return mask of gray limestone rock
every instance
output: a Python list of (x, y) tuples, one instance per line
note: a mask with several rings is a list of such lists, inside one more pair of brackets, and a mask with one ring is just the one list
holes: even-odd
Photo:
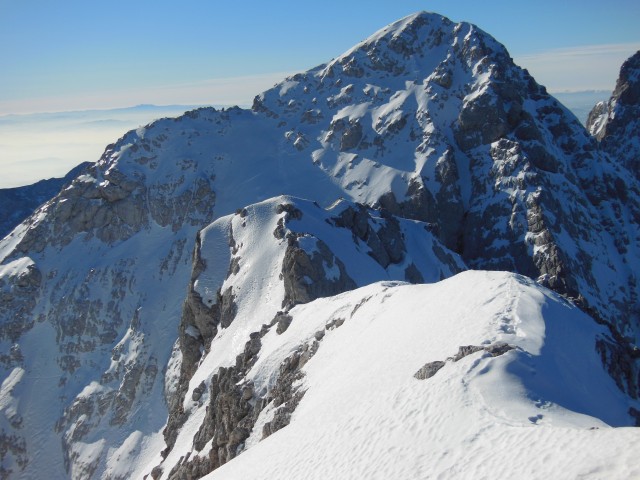
[(623, 62), (615, 88), (609, 101), (597, 104), (589, 114), (587, 125), (588, 130), (600, 143), (601, 147), (615, 159), (625, 166), (636, 178), (640, 180), (640, 147), (638, 141), (638, 134), (640, 123), (640, 50)]
[(445, 362), (441, 361), (434, 361), (426, 364), (422, 367), (414, 374), (414, 378), (420, 380), (424, 380), (433, 377), (439, 370), (445, 366)]
[(317, 298), (335, 295), (356, 287), (355, 283), (347, 274), (343, 264), (330, 250), (322, 240), (316, 238), (316, 250), (308, 252), (301, 248), (296, 237), (292, 235), (289, 239), (289, 244), (286, 250), (283, 261), (281, 275), (284, 282), (285, 293), (282, 307), (288, 309), (299, 303), (307, 303)]
[(29, 330), (35, 323), (32, 313), (42, 281), (42, 275), (35, 263), (29, 263), (26, 267), (15, 274), (7, 277), (0, 278), (0, 317), (4, 321), (0, 325), (0, 338), (15, 343), (25, 331)]
[(456, 156), (452, 148), (448, 148), (438, 159), (435, 166), (435, 178), (441, 186), (435, 195), (424, 185), (428, 180), (421, 177), (413, 177), (409, 183), (405, 200), (398, 202), (393, 193), (389, 192), (379, 198), (376, 205), (396, 216), (419, 220), (432, 225), (432, 231), (444, 245), (454, 251), (460, 251), (461, 247), (460, 243), (465, 219), (465, 212), (459, 182), (460, 181)]
[(504, 342), (497, 342), (487, 346), (476, 346), (474, 345), (460, 346), (457, 353), (453, 357), (449, 357), (446, 361), (433, 361), (427, 363), (414, 374), (414, 379), (423, 380), (433, 377), (439, 370), (445, 366), (447, 362), (457, 362), (468, 356), (480, 351), (484, 351), (492, 357), (496, 357), (504, 354), (511, 350), (517, 348)]
[(639, 390), (640, 382), (640, 369), (638, 365), (640, 358), (640, 350), (636, 347), (631, 346), (622, 339), (608, 338), (603, 337), (597, 340), (595, 347), (601, 358), (603, 364), (613, 378), (620, 389), (636, 399), (640, 398)]
[(40, 181), (34, 184), (20, 187), (0, 189), (0, 204), (3, 207), (0, 211), (0, 238), (4, 238), (7, 235), (19, 224), (33, 213), (45, 202), (51, 199), (70, 183), (75, 178), (91, 165), (89, 162), (84, 162), (73, 169), (62, 178), (53, 178)]
[(449, 359), (456, 362), (467, 356), (472, 354), (478, 351), (484, 350), (484, 348), (479, 346), (470, 345), (466, 346), (460, 346), (457, 354)]
[(504, 354), (509, 351), (514, 349), (515, 347), (504, 342), (499, 342), (483, 348), (488, 353), (493, 357), (499, 356)]
[(636, 409), (637, 408), (630, 407), (628, 412), (631, 417), (634, 418), (636, 427), (640, 427), (640, 410)]
[(278, 335), (284, 333), (288, 328), (293, 318), (289, 315), (283, 312), (279, 312), (274, 319), (273, 322), (277, 324), (277, 328), (276, 331)]
[(417, 284), (425, 282), (423, 277), (415, 265), (415, 264), (411, 263), (406, 267), (405, 272), (405, 280), (411, 283)]
[(351, 230), (355, 238), (364, 242), (370, 248), (369, 255), (377, 261), (384, 269), (392, 263), (396, 264), (402, 261), (406, 250), (397, 219), (384, 210), (381, 211), (382, 222), (377, 223), (378, 229), (372, 228), (373, 218), (370, 211), (364, 206), (356, 204), (354, 207), (350, 206), (341, 211), (339, 215), (333, 219), (335, 225)]
[(496, 97), (490, 89), (480, 94), (472, 101), (465, 103), (459, 114), (458, 119), (457, 130), (455, 131), (456, 141), (463, 150), (469, 150), (484, 144), (489, 144), (503, 137), (510, 130), (508, 117), (501, 99), (498, 96), (498, 102), (496, 105)]
[[(280, 364), (275, 383), (263, 397), (254, 392), (253, 382), (245, 378), (247, 374), (257, 359), (261, 346), (261, 337), (268, 332), (270, 327), (263, 332), (256, 332), (251, 334), (242, 354), (238, 355), (234, 366), (220, 368), (211, 378), (206, 416), (194, 438), (194, 449), (200, 452), (211, 442), (213, 448), (204, 456), (186, 455), (173, 467), (167, 478), (174, 480), (181, 479), (197, 479), (231, 460), (243, 451), (245, 441), (249, 436), (262, 410), (269, 404), (276, 409), (272, 419), (263, 426), (262, 437), (265, 438), (289, 424), (293, 412), (304, 395), (304, 391), (300, 389), (298, 381), (304, 377), (302, 369), (319, 348), (319, 339), (303, 344)], [(157, 473), (163, 468), (160, 464), (154, 469)], [(204, 385), (195, 388), (199, 395)]]
[(604, 138), (605, 131), (605, 126), (608, 119), (609, 110), (608, 109), (608, 103), (604, 101), (599, 101), (592, 109), (589, 113), (587, 119), (587, 127), (589, 131), (596, 139), (601, 140)]
[(347, 151), (353, 149), (358, 146), (363, 136), (363, 130), (362, 126), (359, 121), (354, 122), (350, 122), (346, 127), (343, 132), (341, 136), (340, 143), (340, 151)]
[[(234, 458), (241, 450), (243, 442), (249, 435), (257, 418), (265, 404), (262, 400), (254, 401), (253, 384), (244, 382), (243, 378), (256, 360), (261, 346), (260, 333), (252, 333), (249, 340), (245, 345), (244, 352), (236, 357), (236, 366), (222, 367), (211, 377), (209, 389), (209, 404), (207, 405), (206, 416), (194, 438), (194, 448), (199, 452), (212, 440), (212, 448), (206, 457), (183, 458), (169, 473), (169, 479), (199, 478)], [(205, 384), (196, 388), (199, 396), (204, 390)]]
[(192, 400), (195, 401), (199, 401), (202, 396), (206, 388), (204, 381), (203, 381), (193, 390), (192, 395)]
[[(191, 284), (184, 304), (180, 327), (179, 347), (183, 357), (180, 366), (180, 376), (177, 390), (169, 401), (169, 419), (163, 433), (167, 446), (166, 453), (172, 448), (182, 425), (186, 418), (182, 408), (182, 403), (186, 394), (189, 381), (195, 372), (198, 363), (204, 352), (208, 351), (212, 340), (217, 334), (219, 327), (226, 328), (231, 324), (235, 317), (237, 308), (231, 286), (223, 293), (217, 292), (216, 302), (211, 305), (205, 305), (202, 299), (195, 289), (195, 282), (204, 269), (205, 265), (200, 255), (201, 241), (198, 235), (193, 256), (193, 264)], [(202, 396), (200, 392), (196, 394)]]
[(332, 330), (341, 326), (344, 324), (345, 320), (344, 318), (335, 318), (328, 322), (325, 328), (327, 330)]
[[(29, 463), (29, 453), (27, 449), (27, 445), (24, 439), (14, 434), (8, 434), (3, 431), (0, 434), (0, 462), (2, 462), (0, 469), (0, 478), (4, 479), (15, 478), (19, 478), (22, 471), (23, 472)], [(9, 457), (13, 457), (14, 461), (10, 468), (5, 467), (5, 458)]]
[(285, 211), (284, 221), (287, 222), (291, 220), (291, 219), (300, 220), (302, 219), (303, 215), (302, 211), (290, 203), (282, 203), (277, 206), (276, 211), (277, 214), (281, 214)]

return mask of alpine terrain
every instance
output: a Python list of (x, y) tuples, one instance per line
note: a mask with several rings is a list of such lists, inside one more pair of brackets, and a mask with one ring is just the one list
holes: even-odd
[(90, 165), (90, 162), (84, 162), (71, 170), (64, 177), (41, 180), (33, 184), (26, 186), (0, 189), (0, 199), (3, 209), (0, 213), (0, 236), (4, 237), (8, 234), (18, 225), (29, 216), (43, 203), (47, 201), (57, 194), (62, 188), (68, 184), (86, 168)]
[(256, 97), (251, 110), (202, 108), (131, 131), (0, 241), (0, 477), (93, 479), (486, 478), (630, 478), (640, 476), (640, 352), (640, 278), (640, 179), (638, 175), (638, 54), (625, 64), (613, 98), (592, 113), (589, 130), (511, 59), (505, 47), (476, 27), (424, 11), (389, 25), (330, 62), (289, 78)]

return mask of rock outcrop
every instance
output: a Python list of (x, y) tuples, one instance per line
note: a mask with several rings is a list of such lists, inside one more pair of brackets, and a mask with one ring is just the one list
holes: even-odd
[(470, 355), (480, 351), (484, 352), (489, 356), (494, 357), (502, 355), (509, 351), (514, 349), (515, 347), (504, 342), (497, 342), (497, 343), (482, 347), (474, 345), (460, 346), (457, 353), (452, 357), (447, 358), (446, 361), (433, 361), (427, 363), (414, 374), (414, 378), (421, 380), (428, 379), (432, 377), (450, 361), (452, 362), (456, 362)]
[(638, 139), (640, 128), (639, 120), (640, 116), (640, 50), (624, 62), (621, 68), (615, 88), (608, 102), (601, 102), (595, 106), (589, 115), (587, 123), (588, 130), (600, 143), (603, 149), (623, 165), (638, 179), (640, 178), (640, 145)]
[(13, 229), (28, 217), (41, 205), (55, 196), (74, 179), (90, 166), (91, 162), (84, 162), (71, 170), (64, 177), (47, 179), (26, 186), (0, 189), (0, 204), (3, 208), (0, 212), (0, 238), (7, 236)]

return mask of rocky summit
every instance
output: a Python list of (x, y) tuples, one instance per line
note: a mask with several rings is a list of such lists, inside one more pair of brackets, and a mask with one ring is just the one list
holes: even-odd
[(587, 125), (588, 130), (601, 144), (602, 148), (625, 165), (637, 178), (640, 165), (640, 147), (638, 140), (640, 109), (640, 51), (638, 51), (622, 65), (616, 86), (608, 102), (601, 102), (596, 105), (589, 115)]
[[(0, 478), (124, 479), (274, 478), (463, 478), (465, 473), (532, 478), (566, 472), (566, 478), (640, 475), (634, 455), (640, 444), (640, 426), (640, 301), (638, 297), (640, 193), (637, 165), (638, 54), (625, 63), (612, 100), (591, 112), (589, 131), (523, 69), (514, 64), (505, 47), (477, 27), (424, 12), (394, 22), (327, 64), (290, 77), (255, 98), (251, 110), (202, 108), (131, 131), (106, 149), (103, 156), (0, 241)], [(523, 463), (495, 461), (512, 453)]]

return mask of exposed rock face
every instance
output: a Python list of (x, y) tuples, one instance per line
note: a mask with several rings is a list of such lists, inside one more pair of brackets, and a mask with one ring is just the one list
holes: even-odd
[(514, 349), (515, 347), (504, 342), (497, 342), (495, 343), (484, 347), (474, 345), (460, 346), (458, 352), (453, 357), (449, 357), (446, 361), (433, 361), (427, 363), (414, 374), (414, 378), (421, 380), (428, 379), (432, 377), (450, 361), (456, 362), (470, 355), (480, 351), (483, 351), (492, 357), (496, 357), (504, 354), (509, 351)]
[[(212, 219), (211, 207), (216, 203), (211, 184), (213, 177), (206, 167), (175, 159), (168, 164), (145, 157), (169, 138), (161, 132), (169, 125), (180, 124), (171, 120), (165, 120), (126, 135), (117, 144), (109, 146), (99, 162), (86, 168), (63, 190), (0, 243), (0, 270), (2, 331), (2, 366), (6, 375), (15, 375), (16, 368), (36, 369), (39, 373), (20, 376), (16, 391), (33, 389), (41, 393), (27, 399), (16, 396), (12, 409), (24, 420), (18, 423), (2, 415), (1, 427), (8, 438), (16, 437), (22, 453), (8, 449), (2, 465), (21, 465), (25, 472), (50, 470), (52, 477), (89, 478), (105, 470), (108, 448), (122, 447), (133, 455), (138, 447), (134, 432), (157, 430), (166, 420), (140, 415), (140, 406), (153, 398), (161, 406), (164, 388), (160, 373), (165, 368), (171, 354), (172, 338), (159, 339), (156, 332), (168, 327), (173, 330), (182, 299), (156, 296), (156, 291), (183, 289), (191, 273), (189, 259), (198, 226)], [(105, 431), (121, 432), (120, 439), (106, 449)], [(86, 443), (96, 446), (89, 457), (83, 453)], [(191, 136), (178, 134), (186, 145)]]
[(0, 469), (0, 478), (7, 479), (17, 475), (24, 470), (28, 463), (28, 458), (25, 440), (17, 435), (8, 435), (4, 432), (0, 434), (0, 461), (5, 462), (8, 453), (15, 459), (15, 468), (8, 468), (3, 465)]
[(614, 91), (608, 102), (601, 102), (595, 106), (589, 115), (587, 123), (588, 130), (601, 144), (602, 148), (623, 165), (638, 179), (640, 175), (640, 143), (638, 139), (640, 111), (640, 50), (623, 63)]
[(430, 378), (436, 374), (439, 370), (445, 366), (445, 362), (441, 361), (435, 361), (427, 363), (417, 371), (414, 375), (415, 378), (419, 380), (424, 380)]
[[(603, 225), (608, 232), (614, 231), (614, 246), (627, 259), (630, 251), (637, 251), (639, 238), (637, 229), (640, 218), (640, 210), (636, 199), (639, 189), (637, 181), (640, 177), (640, 121), (640, 50), (625, 61), (621, 68), (615, 88), (609, 101), (598, 103), (589, 114), (587, 125), (589, 131), (599, 143), (600, 149), (608, 154), (619, 170), (618, 175), (610, 175), (605, 178), (606, 184), (595, 200), (611, 204), (613, 214), (603, 220)], [(635, 399), (640, 396), (640, 373), (637, 334), (631, 343), (627, 343), (629, 336), (633, 339), (634, 335), (626, 328), (616, 325), (611, 338), (599, 340), (597, 348), (619, 387), (629, 392)], [(615, 300), (613, 308), (629, 319), (638, 319), (638, 302), (637, 279), (635, 275), (628, 275), (628, 285), (621, 287), (629, 292), (628, 301)], [(628, 215), (631, 221), (627, 229), (615, 231), (616, 224), (623, 215)], [(606, 318), (600, 309), (591, 312), (597, 317)], [(619, 204), (625, 204), (628, 210), (624, 213)], [(610, 198), (615, 198), (617, 202), (612, 202)]]
[(352, 231), (353, 235), (360, 240), (366, 243), (370, 250), (369, 255), (375, 259), (379, 264), (385, 268), (392, 263), (396, 264), (402, 261), (406, 248), (404, 244), (397, 219), (384, 210), (380, 212), (382, 217), (385, 221), (378, 229), (374, 229), (371, 225), (372, 218), (370, 212), (362, 205), (356, 205), (358, 206), (345, 208), (334, 221), (337, 226), (347, 228)]
[(608, 103), (604, 101), (600, 101), (593, 107), (588, 116), (586, 125), (589, 131), (596, 139), (601, 140), (603, 137), (604, 128), (608, 119)]
[[(356, 284), (346, 273), (344, 265), (329, 249), (323, 241), (317, 239), (311, 253), (300, 247), (299, 240), (294, 236), (290, 236), (288, 242), (288, 247), (284, 257), (281, 275), (283, 279), (285, 292), (282, 307), (288, 309), (299, 303), (307, 303), (317, 298), (335, 295), (355, 288)], [(333, 273), (327, 276), (327, 269)], [(304, 236), (302, 240), (308, 240)]]
[(8, 264), (4, 269), (9, 270), (8, 275), (0, 278), (0, 312), (6, 320), (0, 326), (0, 337), (5, 341), (15, 343), (19, 339), (23, 332), (28, 330), (33, 326), (34, 322), (32, 311), (35, 305), (35, 298), (42, 282), (42, 275), (31, 259), (27, 257)]
[[(34, 250), (39, 253), (45, 246), (44, 239), (53, 239), (56, 246), (66, 246), (79, 233), (86, 233), (85, 241), (95, 237), (109, 245), (129, 239), (142, 229), (148, 229), (153, 223), (163, 227), (170, 227), (175, 233), (181, 228), (184, 221), (192, 226), (198, 226), (215, 203), (215, 195), (210, 185), (210, 179), (197, 178), (185, 189), (179, 178), (176, 183), (147, 186), (144, 181), (144, 173), (132, 177), (112, 167), (102, 170), (107, 163), (115, 160), (120, 153), (108, 148), (98, 165), (87, 167), (87, 173), (73, 180), (72, 187), (61, 192), (54, 203), (43, 207), (42, 214), (51, 215), (57, 221), (36, 223), (24, 237), (17, 247), (18, 251), (26, 252)], [(135, 153), (139, 151), (135, 142), (129, 149)], [(140, 142), (143, 146), (147, 145), (143, 138)]]
[[(249, 437), (253, 436), (260, 440), (266, 438), (289, 424), (292, 415), (305, 393), (301, 385), (304, 375), (302, 369), (317, 351), (325, 331), (316, 332), (315, 338), (303, 343), (280, 363), (273, 386), (259, 392), (255, 391), (254, 382), (248, 374), (256, 362), (261, 348), (261, 339), (285, 318), (290, 322), (292, 317), (279, 313), (269, 325), (263, 325), (260, 331), (251, 333), (242, 353), (238, 355), (234, 366), (222, 367), (210, 378), (209, 399), (204, 420), (193, 439), (194, 454), (186, 454), (173, 466), (167, 478), (171, 480), (197, 479), (225, 464), (242, 452)], [(255, 422), (268, 410), (272, 413), (271, 420), (264, 422), (260, 431)], [(193, 401), (199, 401), (204, 388), (204, 381), (194, 392)], [(325, 328), (332, 329), (341, 325), (334, 322)], [(160, 464), (153, 471), (162, 472), (164, 467)], [(279, 330), (278, 335), (284, 332)]]
[(0, 204), (3, 208), (0, 212), (0, 239), (9, 234), (15, 227), (28, 217), (41, 205), (52, 198), (59, 192), (83, 171), (92, 164), (89, 162), (84, 162), (73, 169), (62, 178), (53, 178), (40, 181), (34, 184), (20, 187), (0, 189)]
[(193, 440), (195, 450), (201, 452), (211, 442), (204, 457), (198, 456), (191, 459), (187, 457), (173, 467), (169, 475), (169, 479), (199, 478), (235, 457), (240, 451), (245, 440), (249, 435), (260, 412), (265, 405), (261, 402), (250, 402), (254, 396), (251, 383), (243, 384), (243, 378), (254, 363), (260, 348), (260, 333), (253, 333), (250, 339), (245, 345), (244, 352), (236, 357), (236, 365), (226, 368), (222, 367), (210, 380), (209, 397), (210, 401), (205, 418)]
[(618, 339), (604, 337), (599, 339), (596, 343), (596, 350), (599, 354), (603, 363), (607, 368), (621, 390), (629, 393), (632, 398), (640, 398), (639, 390), (640, 382), (640, 368), (638, 368), (638, 363), (640, 359), (640, 349), (631, 347)]

